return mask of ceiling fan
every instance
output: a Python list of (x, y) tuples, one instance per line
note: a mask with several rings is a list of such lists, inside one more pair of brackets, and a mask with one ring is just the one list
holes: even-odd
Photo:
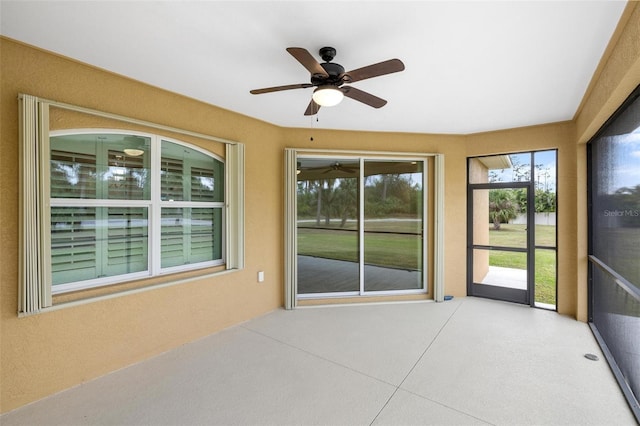
[(355, 173), (358, 169), (358, 167), (352, 167), (348, 165), (344, 165), (339, 162), (335, 162), (326, 166), (319, 167), (315, 167), (303, 169), (305, 171), (318, 171), (322, 170), (321, 174), (326, 174), (331, 172), (338, 171), (347, 173), (351, 174)]
[(404, 64), (398, 59), (392, 59), (346, 72), (343, 66), (332, 61), (336, 54), (336, 49), (332, 47), (324, 47), (319, 50), (319, 54), (325, 62), (320, 64), (305, 48), (291, 47), (286, 49), (292, 56), (311, 73), (310, 83), (295, 84), (250, 90), (250, 94), (260, 94), (295, 89), (315, 87), (313, 95), (304, 115), (315, 115), (319, 110), (321, 106), (332, 106), (338, 104), (345, 96), (375, 108), (379, 108), (385, 105), (387, 101), (369, 93), (347, 85), (355, 82), (405, 70)]

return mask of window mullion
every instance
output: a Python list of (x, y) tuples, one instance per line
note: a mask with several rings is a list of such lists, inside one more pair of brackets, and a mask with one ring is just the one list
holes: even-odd
[(182, 211), (184, 224), (183, 231), (183, 254), (184, 264), (191, 264), (191, 258), (190, 254), (191, 250), (191, 243), (192, 239), (191, 235), (192, 233), (192, 228), (191, 224), (193, 215), (192, 214), (192, 208), (187, 208)]
[(163, 203), (161, 203), (161, 138), (156, 136), (152, 138), (151, 149), (151, 203), (149, 215), (150, 219), (149, 224), (150, 228), (149, 249), (150, 270), (152, 275), (156, 275), (160, 273), (161, 267), (161, 207)]
[[(96, 252), (96, 259), (97, 278), (101, 278), (105, 276), (108, 263), (108, 247), (109, 243), (108, 238), (108, 207), (96, 208), (96, 237), (98, 244)], [(100, 222), (104, 224), (104, 226), (99, 226)]]

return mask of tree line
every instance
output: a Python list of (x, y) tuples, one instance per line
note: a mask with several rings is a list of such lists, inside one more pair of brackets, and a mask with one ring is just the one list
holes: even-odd
[[(297, 195), (298, 218), (315, 219), (316, 226), (331, 226), (331, 219), (340, 219), (340, 227), (345, 227), (349, 219), (357, 219), (358, 213), (358, 177), (351, 178), (333, 178), (299, 181)], [(412, 181), (409, 174), (383, 174), (366, 177), (364, 187), (365, 218), (380, 218), (392, 216), (399, 217), (416, 216), (422, 208), (422, 188), (420, 184)]]

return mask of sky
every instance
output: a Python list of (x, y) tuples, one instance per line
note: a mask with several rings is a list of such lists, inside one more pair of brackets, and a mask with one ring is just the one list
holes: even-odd
[[(557, 162), (556, 157), (557, 153), (554, 149), (549, 151), (534, 152), (534, 167), (534, 178), (537, 183), (536, 187), (540, 189), (545, 189), (555, 193), (556, 187)], [(526, 171), (530, 171), (531, 153), (523, 153), (519, 154), (511, 154), (510, 158), (515, 167), (511, 169), (495, 169), (490, 171), (491, 182), (506, 182), (523, 181), (522, 174)], [(518, 172), (521, 166), (521, 170), (518, 174)]]

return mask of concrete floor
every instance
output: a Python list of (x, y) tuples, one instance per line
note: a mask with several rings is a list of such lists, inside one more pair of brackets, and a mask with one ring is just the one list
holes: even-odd
[[(414, 424), (573, 425), (636, 425), (635, 420), (587, 325), (551, 312), (513, 304), (474, 298), (458, 298), (438, 304), (426, 302), (303, 308), (292, 311), (276, 311), (140, 363), (0, 416), (1, 425), (406, 425)], [(590, 361), (583, 356), (587, 353), (597, 354), (601, 361)]]
[(502, 287), (513, 288), (523, 290), (527, 290), (527, 269), (521, 269), (509, 268), (503, 267), (489, 266), (489, 270), (487, 274), (480, 283), (485, 284)]

